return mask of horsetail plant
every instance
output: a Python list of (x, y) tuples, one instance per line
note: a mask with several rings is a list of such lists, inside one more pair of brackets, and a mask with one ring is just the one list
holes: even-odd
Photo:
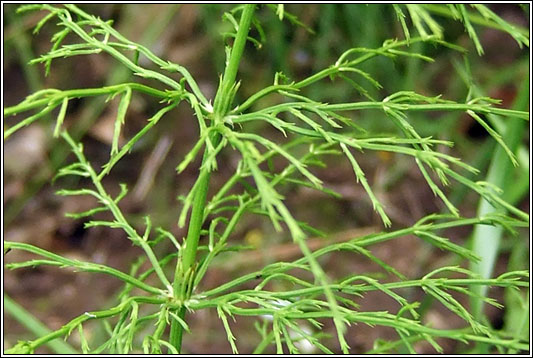
[[(89, 218), (86, 227), (104, 227), (123, 230), (132, 244), (141, 248), (150, 267), (139, 273), (140, 263), (136, 262), (129, 274), (102, 264), (68, 258), (27, 243), (4, 241), (4, 251), (21, 250), (36, 254), (39, 259), (5, 264), (8, 269), (48, 265), (110, 275), (125, 283), (115, 307), (83, 313), (57, 330), (45, 333), (33, 341), (21, 341), (6, 352), (16, 354), (33, 353), (37, 348), (61, 337), (66, 338), (77, 329), (83, 353), (183, 353), (184, 332), (189, 332), (188, 313), (206, 309), (216, 310), (226, 333), (230, 349), (237, 354), (239, 336), (233, 334), (228, 318), (255, 316), (260, 342), (253, 353), (260, 353), (271, 347), (278, 353), (300, 353), (298, 341), (306, 341), (323, 353), (352, 353), (347, 337), (350, 325), (359, 323), (393, 328), (399, 339), (374, 345), (371, 353), (416, 352), (415, 343), (425, 340), (441, 353), (438, 339), (445, 338), (461, 342), (489, 343), (501, 352), (529, 349), (529, 342), (505, 335), (474, 315), (455, 297), (459, 294), (474, 297), (472, 287), (485, 286), (528, 289), (529, 273), (525, 271), (507, 272), (495, 278), (483, 278), (461, 266), (442, 266), (418, 278), (410, 278), (372, 253), (371, 246), (410, 235), (472, 263), (480, 259), (474, 252), (443, 237), (445, 229), (481, 225), (499, 226), (510, 233), (529, 225), (529, 215), (501, 198), (496, 188), (486, 182), (470, 180), (467, 173), (478, 174), (478, 169), (435, 148), (452, 147), (451, 141), (422, 136), (409, 121), (411, 112), (464, 112), (480, 124), (505, 152), (515, 166), (519, 162), (500, 133), (485, 121), (488, 114), (512, 121), (529, 120), (529, 113), (495, 106), (500, 102), (488, 97), (470, 97), (463, 103), (403, 90), (376, 101), (360, 83), (382, 88), (372, 75), (362, 70), (361, 65), (378, 57), (396, 58), (409, 57), (431, 62), (432, 57), (412, 51), (412, 44), (425, 43), (465, 51), (461, 47), (444, 41), (442, 29), (430, 14), (441, 11), (461, 21), (480, 55), (483, 51), (472, 24), (482, 20), (464, 5), (392, 5), (407, 39), (385, 41), (380, 48), (351, 48), (344, 52), (334, 64), (305, 78), (292, 81), (278, 71), (272, 84), (238, 103), (238, 72), (247, 41), (262, 44), (249, 33), (254, 26), (264, 38), (254, 4), (239, 5), (224, 16), (234, 26), (232, 45), (227, 47), (225, 68), (212, 102), (201, 90), (193, 75), (186, 68), (156, 56), (151, 50), (124, 37), (112, 27), (112, 23), (91, 15), (74, 5), (33, 5), (20, 6), (19, 11), (42, 11), (46, 14), (34, 29), (38, 31), (49, 21), (57, 21), (58, 31), (52, 38), (52, 50), (31, 62), (42, 63), (49, 74), (54, 59), (105, 53), (129, 69), (133, 75), (151, 81), (152, 86), (128, 81), (103, 87), (64, 90), (44, 89), (31, 94), (19, 104), (4, 109), (4, 117), (37, 111), (4, 131), (4, 138), (59, 109), (53, 135), (66, 141), (75, 157), (74, 162), (62, 168), (55, 177), (74, 176), (88, 178), (93, 186), (58, 190), (57, 195), (94, 197), (99, 205), (87, 211), (67, 215), (73, 218)], [(201, 157), (197, 179), (184, 198), (178, 225), (188, 229), (184, 240), (175, 237), (168, 228), (153, 228), (149, 214), (145, 216), (146, 231), (140, 233), (119, 206), (129, 189), (122, 183), (118, 196), (111, 196), (103, 183), (115, 166), (148, 132), (183, 103), (193, 108), (198, 128), (198, 140), (176, 166), (178, 175)], [(288, 209), (283, 192), (289, 185), (309, 187), (335, 197), (341, 195), (327, 188), (311, 167), (325, 165), (324, 156), (342, 155), (353, 169), (355, 180), (361, 184), (386, 230), (381, 232), (330, 244), (312, 251), (306, 240), (316, 229), (301, 221)], [(422, 218), (410, 227), (388, 231), (393, 223), (357, 159), (359, 154), (371, 151), (389, 152), (411, 157), (434, 194), (441, 200), (448, 213), (435, 213)], [(204, 291), (201, 284), (214, 259), (232, 249), (228, 242), (245, 213), (268, 217), (276, 231), (287, 232), (301, 251), (301, 257), (291, 262), (279, 261)], [(120, 97), (108, 162), (99, 169), (87, 159), (83, 146), (70, 135), (63, 123), (72, 100), (95, 96)], [(320, 258), (337, 251), (349, 252), (360, 260), (372, 260), (395, 279), (387, 281), (360, 274), (334, 278), (322, 269)], [(420, 303), (407, 298), (406, 289), (419, 288), (465, 322), (462, 329), (437, 329), (421, 320)], [(324, 103), (305, 96), (305, 89), (335, 76), (346, 81), (365, 97), (364, 101), (345, 103)], [(443, 187), (453, 182), (464, 185), (497, 209), (480, 217), (464, 217), (448, 197)], [(159, 101), (161, 106), (135, 135), (122, 146), (119, 140), (130, 104), (141, 94)], [(240, 159), (232, 176), (210, 197), (210, 176), (217, 170), (220, 152), (236, 151)], [(528, 36), (482, 5), (472, 5), (486, 25), (509, 32), (520, 45), (530, 46)], [(377, 117), (392, 122), (400, 136), (374, 134), (354, 122), (354, 113), (373, 111)], [(359, 310), (356, 300), (372, 290), (380, 292), (397, 302), (398, 312)], [(85, 323), (100, 319), (109, 329), (110, 337), (98, 346), (86, 339), (83, 330)], [(278, 143), (250, 130), (252, 122), (261, 122), (278, 130), (286, 140)], [(301, 24), (295, 16), (286, 12), (283, 5), (268, 5), (279, 19)], [(176, 250), (161, 258), (154, 246), (168, 239)], [(335, 344), (319, 333), (327, 321), (333, 324)], [(262, 108), (260, 99), (275, 93), (284, 100)], [(286, 165), (278, 172), (266, 164), (279, 157)], [(110, 213), (112, 220), (90, 219), (99, 212)], [(416, 37), (408, 30), (407, 13), (420, 36)], [(272, 290), (270, 282), (288, 283), (284, 290)], [(139, 63), (141, 54), (156, 68), (149, 69)], [(492, 298), (475, 296), (490, 305), (502, 306)], [(67, 35), (77, 39), (78, 43), (63, 45)]]

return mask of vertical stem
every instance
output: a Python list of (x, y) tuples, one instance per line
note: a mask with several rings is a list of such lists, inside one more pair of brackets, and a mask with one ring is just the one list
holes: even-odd
[(255, 7), (255, 4), (249, 4), (244, 7), (236, 37), (223, 77), (222, 82), (215, 97), (214, 104), (214, 111), (215, 117), (221, 117), (226, 114), (231, 101), (224, 101), (230, 93), (233, 85), (234, 85), (241, 57), (244, 49)]
[[(181, 267), (176, 269), (176, 276), (174, 279), (174, 289), (175, 293), (180, 292), (179, 284), (187, 284), (181, 281), (185, 273), (192, 268), (196, 260), (196, 254), (203, 222), (207, 193), (209, 188), (210, 176), (209, 168), (207, 166), (202, 168), (198, 178), (198, 185), (192, 206), (191, 217), (189, 223), (188, 232), (181, 262)], [(235, 41), (230, 56), (227, 66), (224, 73), (222, 82), (215, 97), (213, 110), (214, 116), (212, 123), (215, 123), (227, 113), (229, 105), (231, 101), (223, 101), (230, 93), (234, 84), (245, 45), (255, 8), (255, 4), (246, 4), (243, 10)], [(183, 328), (177, 320), (173, 319), (170, 332), (170, 343), (181, 353), (181, 348), (183, 332)], [(210, 139), (215, 147), (218, 145), (221, 139), (220, 133), (214, 132)], [(178, 311), (178, 316), (183, 319), (186, 312), (185, 306)], [(203, 159), (205, 162), (207, 155), (207, 151), (204, 151), (204, 155)]]

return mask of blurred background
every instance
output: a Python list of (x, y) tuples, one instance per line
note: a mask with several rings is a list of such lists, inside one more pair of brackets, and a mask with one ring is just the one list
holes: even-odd
[[(50, 183), (56, 170), (73, 159), (63, 140), (53, 139), (54, 115), (21, 130), (4, 142), (3, 233), (6, 240), (30, 243), (65, 256), (105, 264), (126, 271), (139, 254), (120, 230), (86, 229), (83, 221), (65, 218), (66, 212), (81, 212), (95, 205), (86, 197), (59, 197), (53, 193), (61, 188), (87, 184), (69, 177)], [(264, 35), (254, 28), (250, 35), (263, 41), (260, 47), (248, 42), (238, 76), (242, 81), (236, 100), (241, 101), (271, 83), (277, 70), (297, 81), (334, 63), (341, 53), (352, 47), (378, 48), (388, 38), (405, 38), (391, 5), (333, 4), (286, 4), (285, 9), (298, 17), (305, 27), (278, 20), (274, 12), (261, 5), (257, 13)], [(480, 58), (460, 22), (444, 17), (434, 16), (444, 28), (445, 40), (466, 47), (467, 56), (451, 49), (416, 43), (409, 49), (436, 58), (431, 64), (415, 58), (375, 58), (360, 66), (383, 85), (381, 91), (361, 83), (371, 96), (379, 100), (399, 90), (411, 90), (429, 96), (442, 95), (445, 99), (464, 101), (468, 93), (465, 57), (480, 94), (501, 99), (505, 108), (529, 110), (529, 48), (521, 49), (510, 36), (493, 29), (475, 26), (486, 54)], [(81, 4), (85, 11), (114, 21), (114, 27), (127, 38), (145, 45), (160, 57), (187, 67), (208, 99), (214, 97), (225, 60), (223, 33), (233, 30), (231, 23), (222, 21), (222, 14), (231, 8), (225, 5), (163, 4)], [(182, 204), (177, 198), (190, 190), (196, 178), (199, 162), (178, 176), (175, 168), (196, 141), (198, 128), (191, 109), (184, 103), (161, 121), (115, 168), (104, 182), (110, 192), (118, 192), (120, 183), (127, 183), (131, 193), (120, 203), (123, 211), (138, 228), (144, 228), (143, 215), (149, 214), (155, 226), (162, 226), (181, 239), (186, 233), (176, 225)], [(102, 86), (140, 80), (106, 54), (54, 60), (49, 77), (45, 77), (42, 64), (27, 66), (28, 62), (51, 49), (50, 39), (57, 29), (53, 21), (44, 26), (38, 34), (31, 34), (43, 13), (15, 14), (17, 4), (4, 4), (4, 41), (3, 98), (5, 107), (19, 103), (29, 94), (44, 88), (72, 89)], [(4, 271), (4, 292), (54, 330), (81, 313), (109, 306), (122, 285), (112, 277), (44, 267)], [(328, 159), (328, 168), (314, 170), (326, 186), (344, 195), (338, 200), (310, 190), (287, 188), (287, 204), (296, 217), (330, 234), (325, 238), (311, 238), (310, 245), (316, 249), (330, 242), (384, 230), (363, 188), (356, 181), (348, 161), (334, 157)], [(357, 160), (393, 222), (393, 229), (409, 226), (427, 214), (446, 211), (441, 202), (435, 198), (412, 159), (386, 152), (358, 153)], [(285, 233), (276, 233), (268, 220), (247, 215), (230, 240), (257, 247), (251, 252), (236, 253), (217, 261), (205, 278), (204, 287), (213, 287), (271, 262), (296, 259), (301, 254)], [(442, 148), (481, 170), (476, 180), (485, 178), (496, 142), (465, 113), (411, 113), (408, 119), (421, 135), (456, 142), (453, 149)], [(103, 98), (89, 98), (70, 101), (64, 126), (83, 143), (87, 155), (97, 168), (108, 160), (118, 99), (105, 103)], [(465, 263), (410, 236), (373, 247), (373, 253), (408, 277), (418, 277), (437, 266)], [(203, 354), (231, 352), (216, 312), (205, 310), (189, 316), (192, 333), (184, 338), (185, 352)], [(494, 274), (528, 267), (529, 253), (528, 232), (523, 230), (517, 237), (504, 237)], [(383, 276), (375, 264), (349, 253), (334, 253), (319, 262), (334, 278), (357, 272)], [(328, 79), (306, 89), (303, 93), (316, 101), (331, 102), (363, 101), (364, 97), (345, 81)], [(146, 97), (134, 95), (122, 135), (124, 142), (133, 136), (155, 112), (160, 104)], [(359, 325), (347, 338), (354, 354), (371, 350), (375, 339), (395, 338), (395, 331)], [(425, 300), (420, 291), (413, 297), (427, 305), (423, 319), (438, 328), (458, 328), (465, 323), (438, 304)], [(529, 213), (529, 171), (519, 168), (510, 173), (514, 205)], [(480, 198), (458, 184), (446, 188), (448, 196), (464, 216), (475, 216)], [(239, 318), (232, 326), (240, 353), (250, 353), (259, 342), (250, 320)], [(399, 135), (396, 128), (383, 114), (360, 112), (353, 119), (370, 132)], [(508, 21), (529, 28), (529, 10), (516, 4), (492, 5), (491, 9)], [(213, 191), (220, 187), (235, 169), (239, 157), (229, 149), (221, 154), (218, 172), (212, 176)], [(34, 338), (9, 315), (4, 315), (4, 344), (7, 349), (19, 340)], [(378, 294), (361, 299), (361, 310), (386, 310), (395, 304), (391, 299)], [(446, 231), (446, 236), (456, 243), (467, 245), (471, 227)], [(494, 327), (503, 327), (506, 311), (488, 308), (487, 314)], [(448, 354), (468, 351), (469, 347), (445, 340), (442, 344)], [(86, 334), (97, 343), (102, 327), (87, 325)], [(12, 252), (4, 258), (7, 262), (28, 259), (24, 252)], [(277, 136), (270, 127), (257, 123), (257, 132), (265, 136)], [(258, 108), (280, 100), (270, 95), (257, 103)], [(504, 302), (504, 290), (490, 290), (490, 295)], [(431, 346), (419, 345), (418, 353), (435, 353)], [(529, 151), (529, 131), (524, 131), (522, 146)], [(4, 121), (8, 125), (22, 118), (9, 118)], [(77, 334), (69, 339), (76, 345)]]

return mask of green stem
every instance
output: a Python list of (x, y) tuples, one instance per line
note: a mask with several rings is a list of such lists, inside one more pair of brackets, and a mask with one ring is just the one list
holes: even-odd
[[(4, 295), (4, 307), (7, 314), (11, 316), (38, 338), (49, 335), (51, 333), (50, 329), (46, 326), (29, 312), (6, 295)], [(46, 343), (51, 350), (57, 354), (79, 354), (79, 352), (71, 346), (71, 345), (60, 339), (53, 340), (50, 340)]]
[(115, 94), (128, 88), (154, 96), (162, 99), (169, 98), (168, 93), (137, 83), (122, 83), (122, 84), (103, 87), (80, 89), (65, 90), (45, 89), (35, 93), (30, 97), (35, 98), (39, 95), (43, 96), (43, 98), (30, 101), (27, 99), (17, 105), (10, 107), (4, 108), (4, 116), (8, 116), (15, 115), (19, 113), (47, 105), (53, 102), (61, 103), (61, 100), (65, 97), (69, 99)]
[(255, 4), (249, 4), (244, 7), (238, 30), (231, 54), (226, 68), (224, 74), (221, 86), (219, 88), (215, 97), (214, 104), (214, 109), (215, 117), (225, 115), (231, 102), (225, 100), (230, 93), (232, 88), (235, 84), (235, 81), (240, 61), (245, 45), (255, 8)]
[(95, 319), (99, 319), (116, 316), (122, 313), (129, 308), (134, 301), (138, 303), (147, 303), (157, 305), (162, 305), (166, 302), (164, 298), (160, 298), (140, 296), (133, 296), (116, 306), (106, 310), (87, 312), (75, 318), (57, 330), (40, 337), (34, 341), (20, 342), (25, 344), (22, 346), (15, 346), (6, 351), (7, 354), (30, 354), (34, 352), (34, 350), (44, 344), (69, 334), (74, 329), (78, 326), (89, 320)]
[[(182, 280), (184, 276), (193, 266), (196, 261), (196, 254), (200, 237), (201, 228), (203, 224), (207, 193), (209, 188), (210, 176), (209, 168), (206, 166), (202, 168), (197, 181), (197, 189), (195, 193), (186, 241), (181, 262), (179, 262), (174, 280), (174, 293), (182, 291), (177, 287), (180, 283), (185, 284)], [(231, 102), (228, 98), (235, 84), (235, 80), (253, 16), (255, 8), (255, 4), (247, 4), (244, 8), (241, 18), (235, 42), (220, 86), (215, 97), (214, 104), (214, 125), (225, 115)], [(176, 319), (172, 320), (170, 335), (170, 343), (181, 353), (181, 348), (183, 332), (183, 328)], [(214, 133), (209, 137), (215, 148), (219, 143), (221, 138), (219, 133)], [(178, 316), (183, 320), (186, 312), (185, 306), (178, 311)], [(208, 156), (207, 150), (205, 150), (203, 160), (205, 161)]]

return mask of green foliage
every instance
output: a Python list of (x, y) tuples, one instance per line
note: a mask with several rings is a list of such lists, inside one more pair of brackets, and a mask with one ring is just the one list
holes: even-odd
[[(59, 108), (54, 135), (65, 139), (76, 159), (57, 173), (56, 177), (75, 176), (89, 179), (93, 186), (60, 190), (56, 194), (90, 196), (98, 200), (98, 207), (68, 216), (87, 219), (99, 212), (110, 212), (112, 221), (91, 220), (87, 227), (100, 226), (124, 231), (132, 244), (140, 247), (151, 267), (142, 272), (125, 273), (104, 265), (70, 259), (29, 244), (5, 241), (4, 250), (25, 250), (42, 258), (5, 265), (10, 269), (48, 265), (110, 275), (126, 284), (115, 307), (81, 314), (58, 330), (12, 347), (8, 353), (30, 353), (43, 344), (78, 330), (83, 353), (180, 353), (183, 331), (189, 331), (186, 312), (215, 308), (232, 351), (237, 354), (239, 337), (232, 333), (229, 317), (256, 316), (261, 339), (256, 354), (272, 345), (278, 353), (301, 353), (296, 341), (305, 340), (324, 353), (351, 351), (345, 338), (348, 325), (360, 323), (390, 327), (398, 333), (398, 341), (377, 343), (372, 353), (391, 353), (401, 347), (415, 353), (414, 342), (427, 341), (438, 351), (443, 351), (435, 339), (443, 337), (462, 342), (482, 342), (509, 351), (530, 349), (527, 339), (506, 336), (470, 313), (456, 298), (457, 292), (499, 307), (500, 303), (474, 293), (471, 287), (486, 286), (522, 289), (529, 287), (527, 271), (512, 271), (495, 278), (485, 278), (458, 266), (444, 266), (415, 279), (408, 279), (389, 262), (383, 262), (371, 253), (371, 246), (410, 235), (473, 263), (480, 259), (475, 253), (442, 237), (445, 228), (479, 225), (498, 226), (512, 233), (516, 228), (529, 226), (529, 215), (505, 201), (491, 184), (470, 179), (479, 170), (438, 149), (453, 146), (453, 142), (422, 136), (410, 121), (411, 113), (438, 111), (466, 113), (484, 127), (515, 166), (518, 162), (502, 134), (483, 119), (490, 115), (513, 120), (529, 120), (529, 112), (497, 108), (499, 101), (485, 96), (470, 97), (464, 103), (423, 95), (406, 89), (376, 101), (363, 87), (362, 82), (381, 89), (381, 84), (360, 66), (377, 58), (414, 58), (430, 62), (434, 59), (412, 49), (418, 42), (465, 51), (457, 45), (445, 42), (440, 24), (430, 15), (436, 8), (423, 5), (393, 5), (406, 39), (385, 41), (379, 48), (351, 48), (344, 52), (334, 64), (301, 80), (292, 80), (277, 72), (271, 84), (239, 103), (237, 74), (247, 40), (259, 47), (266, 37), (255, 13), (256, 5), (239, 5), (223, 16), (235, 30), (222, 36), (235, 39), (227, 51), (226, 66), (213, 102), (208, 100), (187, 68), (160, 58), (147, 48), (123, 37), (107, 22), (74, 6), (24, 5), (18, 11), (43, 11), (47, 13), (35, 28), (36, 33), (48, 22), (55, 21), (59, 28), (50, 51), (31, 62), (43, 63), (48, 74), (54, 59), (104, 53), (114, 58), (138, 77), (151, 80), (151, 86), (129, 81), (103, 87), (65, 90), (45, 89), (32, 94), (18, 105), (4, 109), (4, 116), (37, 111), (4, 131), (4, 139)], [(369, 150), (396, 153), (413, 159), (433, 193), (441, 200), (450, 214), (435, 214), (422, 218), (412, 227), (355, 238), (311, 251), (305, 239), (317, 230), (298, 220), (285, 204), (284, 189), (288, 184), (308, 187), (335, 196), (312, 171), (329, 155), (342, 156), (353, 168), (356, 181), (361, 184), (386, 228), (392, 225), (385, 206), (381, 203), (356, 158)], [(118, 205), (127, 194), (127, 185), (121, 185), (121, 193), (113, 198), (102, 183), (116, 164), (155, 126), (183, 102), (193, 108), (198, 126), (198, 140), (177, 166), (178, 175), (202, 155), (197, 180), (184, 199), (178, 225), (189, 228), (183, 243), (162, 227), (153, 228), (149, 214), (145, 216), (146, 230), (139, 234)], [(277, 231), (286, 229), (303, 254), (293, 262), (275, 262), (260, 270), (233, 279), (216, 288), (202, 292), (200, 284), (215, 258), (229, 250), (228, 240), (245, 214), (267, 216)], [(62, 127), (69, 101), (93, 96), (120, 97), (109, 158), (103, 168), (95, 168), (86, 157), (82, 145)], [(397, 278), (387, 282), (359, 274), (334, 279), (325, 273), (318, 258), (336, 251), (346, 251), (358, 258), (373, 261)], [(406, 288), (419, 288), (465, 322), (464, 329), (440, 330), (420, 321), (420, 303), (403, 296)], [(367, 98), (364, 102), (324, 103), (301, 94), (306, 88), (339, 77)], [(464, 185), (496, 208), (510, 213), (489, 212), (480, 217), (466, 218), (448, 198), (443, 185)], [(162, 105), (133, 137), (120, 148), (119, 139), (130, 104), (140, 95), (152, 97)], [(219, 154), (224, 151), (236, 151), (241, 158), (233, 175), (218, 192), (208, 198), (211, 174), (217, 170)], [(397, 301), (398, 312), (361, 312), (353, 301), (370, 291), (379, 291)], [(398, 136), (374, 133), (354, 123), (354, 114), (371, 111), (379, 121), (390, 121), (397, 129)], [(462, 22), (480, 54), (484, 53), (472, 25), (475, 21), (464, 4), (437, 7)], [(527, 36), (482, 5), (473, 6), (484, 19), (512, 35), (520, 45), (530, 46)], [(83, 324), (90, 320), (103, 320), (109, 327), (109, 338), (100, 347), (92, 347), (83, 334)], [(253, 132), (252, 122), (264, 123), (278, 130), (286, 138), (279, 143)], [(327, 346), (319, 332), (329, 319), (334, 325), (337, 345)], [(305, 26), (281, 5), (270, 7), (277, 18)], [(160, 258), (154, 248), (168, 238), (177, 251)], [(264, 165), (274, 158), (282, 158), (286, 166), (278, 171)], [(275, 93), (284, 100), (262, 107), (260, 100)], [(269, 282), (287, 283), (285, 290), (270, 290)], [(155, 70), (139, 65), (139, 54), (148, 59)], [(420, 37), (410, 35), (407, 13)], [(63, 44), (67, 35), (75, 35), (79, 43)], [(250, 27), (257, 29), (260, 40), (250, 37)], [(198, 245), (203, 235), (209, 238), (207, 247)], [(253, 289), (245, 288), (260, 279)]]

